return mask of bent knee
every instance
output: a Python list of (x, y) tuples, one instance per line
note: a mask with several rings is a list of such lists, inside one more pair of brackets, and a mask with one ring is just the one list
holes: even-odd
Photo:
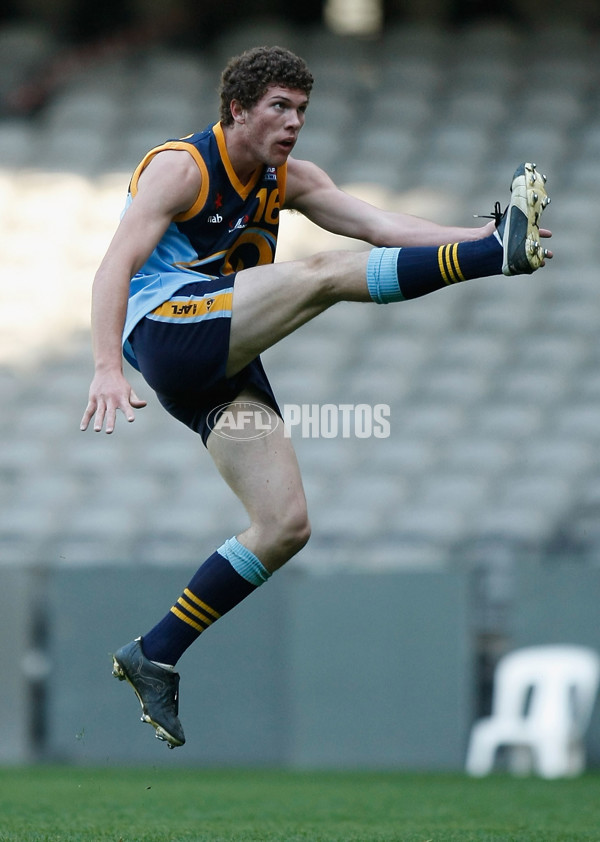
[(308, 516), (307, 511), (305, 506), (298, 506), (292, 510), (288, 510), (284, 516), (278, 519), (276, 531), (277, 535), (276, 542), (286, 560), (290, 558), (301, 550), (309, 540), (311, 532), (310, 522)]
[(263, 544), (268, 562), (267, 566), (273, 571), (281, 566), (303, 549), (310, 537), (311, 529), (309, 518), (305, 507), (298, 507), (292, 511), (288, 509), (286, 513), (266, 524), (259, 527)]
[(307, 543), (311, 534), (311, 525), (305, 508), (303, 513), (297, 515), (288, 525), (287, 530), (288, 541), (294, 555), (301, 550)]

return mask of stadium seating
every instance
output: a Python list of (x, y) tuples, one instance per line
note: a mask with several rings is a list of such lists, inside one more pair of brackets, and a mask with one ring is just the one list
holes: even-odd
[[(533, 278), (487, 279), (397, 307), (338, 306), (264, 356), (282, 403), (389, 403), (391, 437), (350, 441), (295, 438), (313, 512), (314, 538), (294, 564), (311, 568), (336, 555), (327, 549), (339, 542), (348, 568), (377, 569), (380, 564), (455, 563), (466, 545), (499, 537), (527, 552), (577, 551), (587, 563), (600, 562), (600, 535), (582, 541), (583, 525), (600, 512), (599, 487), (600, 390), (597, 329), (600, 318), (596, 190), (600, 184), (600, 64), (596, 42), (582, 30), (548, 28), (531, 52), (523, 34), (510, 25), (471, 24), (456, 32), (452, 51), (441, 27), (393, 27), (378, 41), (351, 41), (320, 31), (307, 34), (300, 47), (293, 31), (280, 24), (260, 33), (299, 48), (313, 65), (318, 79), (298, 153), (325, 165), (339, 183), (414, 213), (465, 224), (507, 198), (513, 166), (532, 157), (550, 175), (548, 225), (555, 229), (556, 260)], [(6, 107), (0, 120), (0, 211), (4, 233), (0, 253), (4, 281), (0, 290), (0, 501), (0, 558), (9, 562), (23, 558), (66, 564), (145, 557), (154, 564), (199, 555), (245, 523), (242, 510), (218, 480), (198, 441), (164, 414), (134, 373), (133, 380), (152, 405), (108, 439), (77, 431), (92, 371), (87, 326), (91, 277), (120, 213), (129, 172), (150, 145), (207, 123), (215, 114), (218, 73), (224, 56), (245, 46), (250, 34), (227, 34), (201, 55), (156, 46), (134, 63), (112, 54), (89, 61), (59, 80), (42, 106), (29, 117)], [(60, 56), (60, 48), (46, 33), (20, 26), (0, 31), (2, 95), (31, 79), (33, 58)], [(282, 236), (282, 256), (289, 257), (338, 242), (310, 235), (290, 223), (289, 238)], [(197, 450), (198, 469), (188, 476), (190, 453)]]

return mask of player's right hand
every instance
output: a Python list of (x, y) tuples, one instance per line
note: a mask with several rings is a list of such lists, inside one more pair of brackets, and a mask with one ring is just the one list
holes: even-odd
[(115, 427), (117, 410), (121, 410), (128, 422), (133, 422), (135, 418), (135, 409), (146, 407), (146, 401), (139, 398), (123, 375), (119, 374), (105, 375), (96, 374), (90, 386), (88, 403), (80, 424), (80, 430), (85, 431), (94, 417), (94, 432), (101, 432), (103, 428), (107, 434), (113, 433)]

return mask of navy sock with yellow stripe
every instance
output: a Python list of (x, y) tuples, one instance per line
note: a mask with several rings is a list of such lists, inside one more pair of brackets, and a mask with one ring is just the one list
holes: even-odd
[(166, 665), (174, 666), (184, 652), (198, 637), (202, 632), (249, 595), (270, 575), (253, 553), (233, 538), (227, 541), (202, 564), (170, 611), (142, 639), (142, 650), (148, 659)]
[(436, 247), (376, 248), (371, 251), (367, 271), (367, 282), (372, 299), (379, 304), (416, 298), (461, 281), (494, 275), (502, 273), (502, 246), (497, 237), (493, 236), (470, 242), (448, 244)]

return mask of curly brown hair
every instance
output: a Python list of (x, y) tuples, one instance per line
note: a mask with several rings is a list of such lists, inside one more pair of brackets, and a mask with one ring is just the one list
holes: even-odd
[(301, 90), (309, 97), (314, 80), (304, 60), (285, 48), (274, 46), (253, 48), (231, 59), (221, 74), (220, 99), (220, 118), (223, 125), (232, 125), (233, 119), (230, 108), (231, 101), (235, 99), (246, 109), (250, 109), (256, 104), (271, 85), (280, 85), (287, 88)]

